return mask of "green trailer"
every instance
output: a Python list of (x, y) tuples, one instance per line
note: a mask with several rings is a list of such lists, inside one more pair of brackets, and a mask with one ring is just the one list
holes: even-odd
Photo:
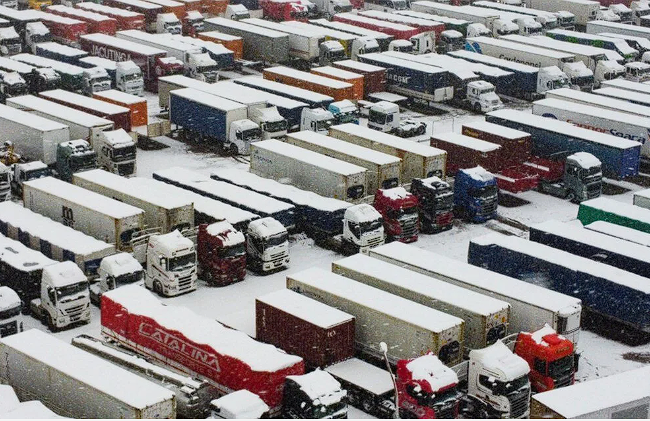
[(577, 217), (584, 226), (596, 221), (603, 221), (630, 228), (643, 232), (650, 233), (650, 210), (637, 206), (602, 197), (582, 202), (580, 205)]
[(61, 88), (68, 91), (75, 92), (82, 92), (83, 88), (83, 68), (70, 64), (43, 57), (25, 53), (12, 56), (12, 59), (38, 68), (52, 68), (61, 78)]

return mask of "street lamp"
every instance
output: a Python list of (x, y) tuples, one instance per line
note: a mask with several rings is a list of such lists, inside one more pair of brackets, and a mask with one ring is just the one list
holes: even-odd
[(395, 376), (394, 376), (387, 356), (388, 348), (387, 344), (384, 342), (380, 342), (380, 348), (383, 353), (385, 362), (393, 384), (394, 389), (395, 401), (395, 408), (394, 419), (400, 419), (399, 412), (399, 402), (397, 386)]

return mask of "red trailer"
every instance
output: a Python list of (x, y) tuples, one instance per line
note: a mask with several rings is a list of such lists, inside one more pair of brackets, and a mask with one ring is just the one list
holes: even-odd
[(416, 28), (409, 26), (365, 17), (350, 13), (339, 13), (334, 15), (333, 20), (357, 26), (363, 28), (380, 32), (392, 36), (396, 39), (410, 40), (411, 37), (418, 34), (423, 31)]
[(51, 101), (100, 117), (113, 121), (115, 129), (123, 129), (129, 133), (131, 130), (131, 114), (130, 109), (86, 96), (59, 89), (55, 90), (40, 92), (39, 96)]
[(186, 10), (185, 4), (177, 1), (171, 0), (147, 0), (147, 2), (157, 5), (161, 6), (163, 9), (163, 13), (174, 13), (179, 20), (183, 18), (185, 14)]
[(500, 171), (500, 153), (501, 147), (495, 144), (466, 136), (458, 133), (449, 132), (447, 133), (434, 133), (431, 138), (430, 142), (430, 146), (447, 151), (447, 173), (454, 176), (458, 170), (473, 168), (479, 165), (492, 173)]
[(351, 5), (352, 3), (353, 8), (358, 10), (362, 10), (364, 9), (365, 1), (363, 0), (350, 0)]
[(91, 55), (101, 57), (115, 61), (126, 61), (131, 60), (141, 68), (145, 82), (145, 87), (148, 91), (157, 92), (157, 85), (158, 77), (182, 73), (183, 71), (183, 63), (178, 59), (166, 57), (166, 51), (103, 34), (88, 34), (80, 38), (81, 47)]
[(332, 67), (335, 67), (344, 70), (363, 75), (364, 77), (364, 93), (366, 96), (373, 93), (386, 91), (386, 69), (382, 67), (377, 66), (352, 60), (345, 60), (341, 61), (332, 62)]
[(277, 21), (294, 20), (306, 22), (308, 15), (307, 7), (302, 4), (297, 0), (259, 0), (258, 3), (263, 12), (263, 17), (269, 19)]
[(445, 29), (445, 24), (432, 20), (413, 17), (375, 10), (369, 10), (365, 11), (360, 11), (359, 15), (368, 18), (391, 22), (417, 28), (420, 33), (429, 32), (435, 33), (435, 39), (437, 43), (440, 39), (440, 35)]
[(145, 30), (155, 33), (156, 31), (157, 15), (163, 12), (163, 7), (159, 5), (139, 0), (103, 0), (103, 4), (109, 6), (131, 11), (144, 15), (145, 21)]
[(63, 44), (75, 47), (79, 47), (79, 38), (80, 36), (88, 33), (88, 26), (86, 22), (45, 12), (38, 12), (38, 16), (40, 17), (43, 24), (47, 27), (51, 34), (53, 40)]
[(203, 8), (203, 4), (202, 4), (201, 0), (176, 0), (179, 2), (183, 4), (184, 4), (186, 12), (187, 11), (195, 11), (202, 12)]
[(63, 5), (55, 5), (47, 7), (47, 12), (66, 17), (83, 21), (87, 24), (89, 33), (102, 33), (110, 35), (114, 35), (117, 30), (117, 20), (108, 16), (93, 12), (77, 8), (68, 7)]
[(202, 12), (214, 16), (219, 16), (224, 14), (229, 3), (228, 0), (201, 0), (202, 8)]
[(84, 2), (75, 4), (77, 8), (106, 16), (116, 20), (117, 30), (127, 30), (132, 29), (141, 30), (145, 30), (145, 19), (143, 14), (118, 8), (90, 2)]
[(163, 304), (144, 288), (134, 285), (128, 285), (107, 292), (101, 296), (101, 331), (103, 336), (139, 354), (170, 366), (187, 374), (207, 380), (223, 394), (245, 389), (258, 395), (271, 409), (271, 413), (277, 414), (281, 407), (286, 376), (304, 375), (304, 362), (300, 357), (287, 354), (270, 345), (260, 343), (241, 332), (228, 328), (211, 318), (198, 315), (187, 308)]
[(302, 357), (305, 361), (306, 366), (312, 368), (323, 367), (352, 358), (355, 350), (354, 337), (355, 318), (351, 315), (288, 289), (284, 289), (259, 297), (255, 300), (256, 312), (256, 339), (276, 346), (292, 354)]

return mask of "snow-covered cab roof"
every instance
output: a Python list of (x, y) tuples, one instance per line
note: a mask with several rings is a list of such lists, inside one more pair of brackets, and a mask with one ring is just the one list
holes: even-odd
[(422, 380), (427, 382), (431, 387), (432, 391), (436, 391), (454, 384), (458, 384), (458, 376), (454, 371), (446, 366), (433, 354), (430, 353), (414, 359), (406, 364), (406, 368), (410, 371), (412, 380)]
[(73, 261), (66, 261), (62, 262), (59, 262), (52, 265), (48, 266), (43, 269), (43, 279), (49, 279), (50, 283), (56, 288), (68, 286), (87, 281), (87, 278), (78, 266)]
[(470, 360), (479, 360), (487, 370), (494, 373), (500, 372), (504, 378), (498, 380), (506, 379), (511, 380), (520, 377), (529, 373), (530, 369), (527, 362), (522, 358), (514, 354), (500, 339), (494, 344), (482, 349), (470, 351)]
[(224, 418), (243, 419), (256, 419), (261, 418), (264, 413), (269, 411), (269, 408), (259, 396), (247, 390), (243, 389), (228, 394), (217, 399), (211, 400), (211, 405), (213, 409), (218, 411), (220, 416), (224, 416)]
[(223, 245), (226, 247), (244, 243), (245, 240), (243, 232), (238, 231), (228, 222), (224, 220), (210, 224), (207, 228), (207, 233), (210, 235), (219, 237), (222, 241)]
[(286, 228), (278, 221), (271, 217), (266, 217), (253, 221), (251, 221), (248, 226), (248, 231), (249, 235), (254, 233), (255, 234), (262, 237), (269, 237), (287, 232)]
[(5, 311), (11, 309), (15, 308), (21, 305), (21, 301), (18, 295), (15, 291), (10, 288), (6, 286), (0, 286), (0, 313)]
[(100, 269), (110, 273), (114, 276), (119, 276), (144, 270), (142, 266), (130, 253), (119, 253), (103, 258), (100, 264)]
[(314, 405), (324, 405), (328, 406), (340, 402), (346, 395), (346, 391), (341, 389), (341, 384), (330, 374), (317, 368), (316, 370), (304, 375), (294, 376), (287, 376), (287, 379), (294, 381), (307, 396), (312, 400)]

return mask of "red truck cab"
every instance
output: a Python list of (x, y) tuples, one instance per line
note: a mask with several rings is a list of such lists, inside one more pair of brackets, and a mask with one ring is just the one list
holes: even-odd
[(378, 189), (375, 195), (373, 206), (382, 216), (388, 241), (396, 240), (401, 242), (408, 243), (417, 241), (419, 229), (419, 203), (416, 196), (408, 192), (402, 187), (396, 187), (389, 189)]
[(201, 224), (198, 229), (197, 242), (197, 254), (199, 267), (202, 272), (204, 280), (210, 284), (218, 286), (225, 286), (244, 279), (246, 272), (246, 252), (244, 235), (225, 220), (211, 224)]
[(572, 385), (575, 379), (574, 354), (574, 344), (568, 339), (558, 334), (547, 324), (545, 327), (533, 333), (523, 332), (519, 333), (514, 348), (514, 352), (528, 363), (530, 368), (530, 382), (534, 392), (541, 392)]
[(264, 17), (272, 20), (279, 21), (294, 20), (306, 22), (308, 17), (308, 10), (306, 6), (295, 0), (260, 0), (259, 4), (263, 12)]

